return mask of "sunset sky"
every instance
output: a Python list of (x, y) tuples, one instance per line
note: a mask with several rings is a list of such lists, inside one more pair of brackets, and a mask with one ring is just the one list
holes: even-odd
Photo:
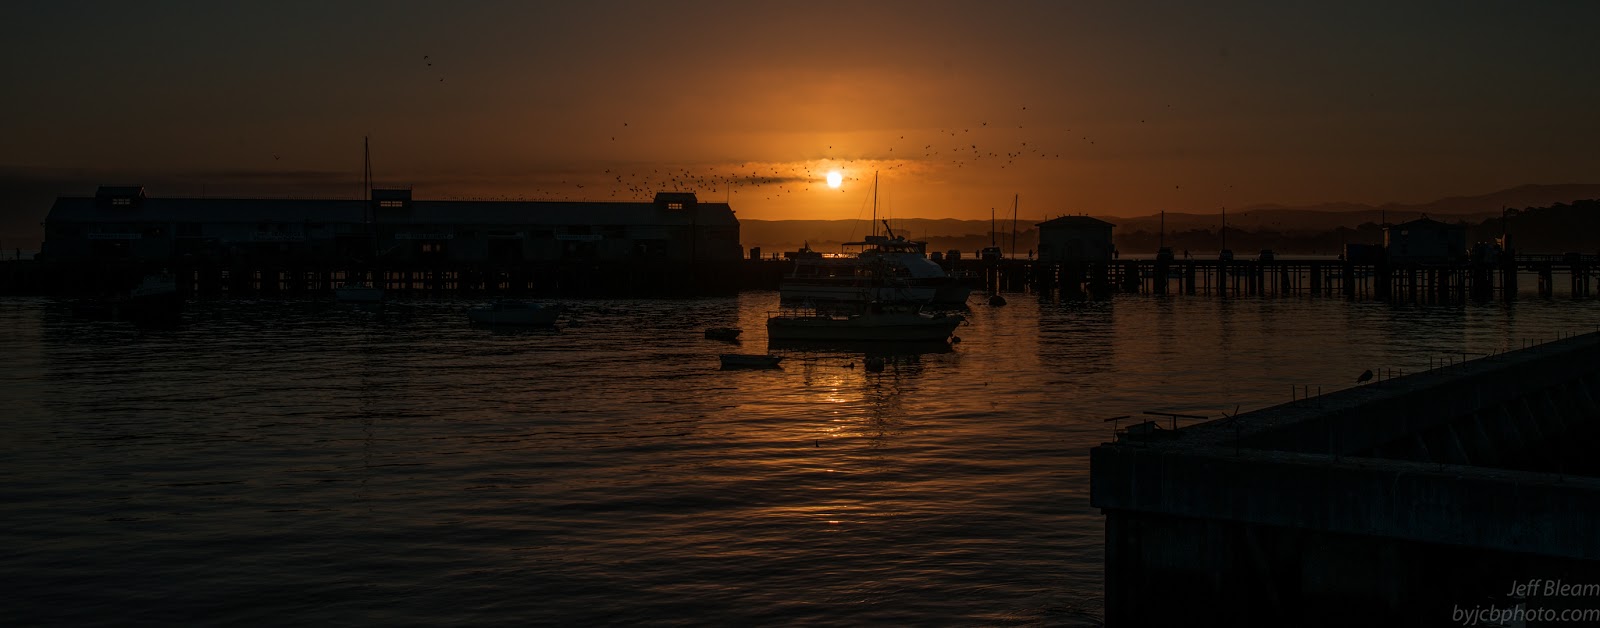
[[(1, 7), (0, 62), (9, 83), (0, 104), (0, 175), (11, 188), (34, 185), (81, 193), (99, 182), (145, 183), (153, 195), (240, 194), (354, 197), (359, 193), (362, 136), (371, 136), (378, 184), (414, 185), (420, 198), (644, 199), (661, 189), (693, 190), (710, 199), (729, 199), (742, 219), (851, 218), (866, 212), (873, 171), (882, 173), (880, 208), (896, 216), (984, 218), (1020, 193), (1024, 217), (1074, 213), (1133, 215), (1274, 203), (1422, 201), (1531, 183), (1589, 183), (1600, 179), (1599, 50), (1592, 41), (1600, 5), (1592, 2), (1287, 3), (469, 2), (10, 2)], [(2, 208), (9, 219), (42, 220), (46, 204)], [(844, 175), (838, 190), (823, 182), (830, 170)]]

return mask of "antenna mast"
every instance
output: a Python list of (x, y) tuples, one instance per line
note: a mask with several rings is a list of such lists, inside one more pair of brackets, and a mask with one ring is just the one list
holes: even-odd
[(1012, 258), (1017, 257), (1015, 253), (1017, 232), (1017, 211), (1019, 200), (1019, 194), (1014, 194), (1013, 217), (1013, 230), (1011, 242), (1011, 249), (1010, 254)]
[(878, 172), (874, 171), (873, 203), (872, 236), (876, 237), (877, 213), (878, 181)]
[(368, 136), (363, 136), (364, 158), (362, 201), (365, 201), (363, 212), (364, 220), (371, 222), (366, 216), (370, 206), (372, 183), (372, 167), (370, 157), (370, 146)]

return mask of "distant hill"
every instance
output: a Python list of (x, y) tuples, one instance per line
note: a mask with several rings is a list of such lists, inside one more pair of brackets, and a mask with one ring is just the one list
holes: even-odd
[[(1474, 223), (1500, 215), (1502, 207), (1516, 209), (1552, 206), (1584, 199), (1600, 198), (1600, 184), (1533, 185), (1529, 184), (1481, 195), (1452, 197), (1416, 204), (1389, 203), (1378, 206), (1353, 203), (1326, 203), (1293, 207), (1270, 204), (1249, 206), (1227, 214), (1228, 226), (1251, 230), (1267, 229), (1290, 232), (1327, 230), (1342, 227), (1354, 227), (1365, 223), (1400, 222), (1426, 215), (1438, 219), (1463, 220)], [(1199, 214), (1169, 212), (1166, 216), (1166, 227), (1169, 232), (1190, 229), (1216, 229), (1220, 223), (1220, 213)], [(1129, 218), (1100, 217), (1118, 225), (1119, 230), (1160, 231), (1160, 215)]]
[(1373, 210), (1386, 210), (1392, 212), (1410, 212), (1440, 215), (1479, 213), (1495, 211), (1502, 207), (1513, 208), (1547, 207), (1580, 199), (1600, 198), (1600, 184), (1528, 184), (1476, 196), (1449, 197), (1421, 204), (1404, 204), (1392, 203), (1376, 206), (1347, 203), (1333, 203), (1311, 206), (1290, 207), (1279, 205), (1261, 205), (1242, 208), (1246, 211), (1286, 209), (1338, 212)]
[[(1386, 220), (1392, 224), (1424, 216), (1476, 225), (1501, 216), (1501, 208), (1521, 209), (1569, 205), (1585, 199), (1600, 198), (1600, 184), (1565, 184), (1557, 185), (1524, 185), (1483, 195), (1452, 197), (1416, 204), (1391, 203), (1378, 206), (1354, 203), (1326, 203), (1302, 206), (1258, 205), (1227, 212), (1230, 249), (1279, 247), (1284, 253), (1305, 247), (1307, 252), (1332, 253), (1344, 243), (1381, 239), (1381, 231), (1374, 228)], [(842, 242), (857, 241), (871, 230), (867, 220), (801, 220), (773, 221), (741, 219), (741, 238), (746, 247), (761, 246), (765, 254), (795, 249), (807, 242), (816, 250), (837, 251)], [(960, 249), (969, 253), (990, 244), (990, 220), (904, 219), (891, 222), (895, 229), (914, 239), (930, 241), (930, 250)], [(1152, 246), (1161, 230), (1162, 217), (1158, 214), (1138, 217), (1094, 216), (1114, 224), (1119, 247), (1132, 252)], [(1202, 233), (1213, 239), (1221, 224), (1221, 212), (1208, 214), (1167, 212), (1164, 225), (1171, 245), (1198, 239)], [(1019, 218), (1016, 249), (1020, 252), (1038, 248), (1034, 225), (1048, 218)], [(1010, 250), (1011, 223), (998, 220), (996, 242)]]

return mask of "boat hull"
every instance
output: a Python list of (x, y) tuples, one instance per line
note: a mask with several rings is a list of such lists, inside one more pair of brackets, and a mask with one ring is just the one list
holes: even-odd
[(725, 369), (744, 368), (777, 368), (782, 360), (782, 356), (733, 354), (720, 354), (719, 358), (721, 367)]
[(933, 298), (932, 303), (946, 305), (966, 304), (974, 288), (954, 281), (938, 287)]
[(845, 317), (829, 316), (776, 316), (768, 319), (768, 335), (770, 340), (787, 341), (842, 341), (851, 342), (874, 341), (908, 341), (912, 342), (947, 341), (963, 319), (958, 316), (926, 316), (918, 314), (897, 315), (862, 315)]
[(853, 283), (830, 283), (811, 281), (786, 280), (780, 283), (779, 290), (780, 298), (787, 301), (840, 302), (856, 303), (873, 301), (884, 302), (908, 302), (923, 303), (933, 301), (938, 291), (936, 288), (920, 286), (884, 286), (873, 288)]

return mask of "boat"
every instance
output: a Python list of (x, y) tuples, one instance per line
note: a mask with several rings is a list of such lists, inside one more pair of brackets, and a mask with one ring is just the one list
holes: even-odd
[(334, 288), (335, 299), (340, 302), (355, 303), (371, 303), (384, 301), (384, 290), (374, 286), (368, 281), (348, 281)]
[(825, 255), (805, 247), (784, 256), (795, 261), (793, 270), (779, 282), (780, 300), (793, 301), (856, 303), (872, 301), (928, 303), (957, 305), (966, 303), (972, 289), (927, 256), (926, 243), (895, 235), (887, 221), (883, 221), (885, 236), (875, 233), (877, 181), (875, 176), (874, 191), (874, 233), (860, 241), (843, 243), (844, 253)]
[[(364, 137), (364, 163), (363, 182), (364, 190), (363, 219), (365, 227), (365, 234), (371, 241), (373, 259), (377, 259), (378, 247), (376, 237), (377, 208), (372, 199), (372, 170), (369, 144)], [(351, 279), (334, 288), (335, 301), (351, 303), (374, 303), (384, 301), (384, 289), (364, 280)], [(378, 275), (374, 272), (374, 279)]]
[(544, 306), (538, 304), (511, 300), (497, 300), (487, 306), (470, 309), (467, 313), (470, 321), (477, 324), (498, 325), (547, 326), (555, 324), (563, 309), (560, 305)]
[(902, 304), (874, 303), (867, 304), (855, 312), (832, 311), (800, 308), (782, 311), (769, 317), (767, 323), (769, 339), (775, 341), (847, 341), (851, 342), (874, 341), (931, 341), (948, 342), (953, 332), (965, 319), (959, 315), (942, 313), (930, 314)]
[(738, 336), (742, 333), (742, 329), (727, 327), (711, 327), (704, 330), (704, 337), (707, 339), (731, 341), (737, 340)]
[[(888, 302), (907, 302), (930, 303), (940, 296), (940, 284), (920, 285), (915, 273), (931, 278), (945, 277), (944, 270), (930, 260), (921, 258), (932, 270), (892, 252), (888, 257), (895, 262), (882, 269), (890, 275), (882, 277), (873, 276), (873, 260), (864, 253), (834, 256), (796, 257), (794, 269), (780, 281), (779, 290), (781, 300), (794, 301), (849, 303), (865, 300)], [(848, 243), (844, 246), (879, 246), (883, 241), (870, 237), (867, 241)]]
[(72, 307), (77, 315), (95, 319), (144, 321), (151, 322), (175, 320), (183, 309), (184, 301), (178, 290), (176, 276), (164, 271), (145, 275), (132, 287), (115, 295), (81, 301)]
[(148, 274), (142, 278), (140, 282), (129, 291), (128, 300), (136, 306), (146, 309), (173, 310), (181, 309), (182, 300), (178, 292), (176, 277), (166, 272)]
[(719, 358), (722, 368), (726, 369), (739, 368), (777, 368), (784, 357), (765, 354), (720, 354)]

